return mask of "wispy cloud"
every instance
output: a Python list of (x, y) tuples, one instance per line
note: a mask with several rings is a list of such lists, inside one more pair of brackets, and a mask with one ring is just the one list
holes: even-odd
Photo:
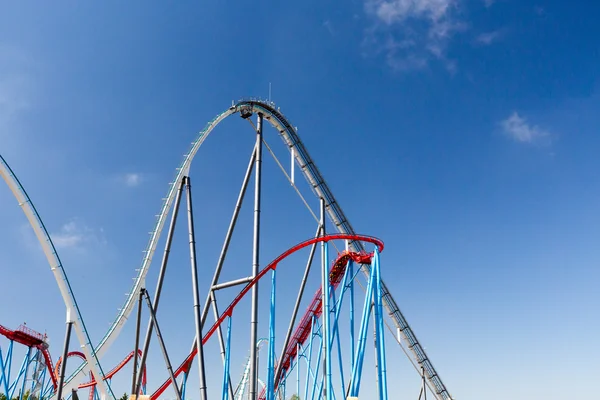
[(144, 175), (140, 173), (136, 173), (132, 172), (133, 173), (126, 173), (119, 176), (117, 178), (118, 181), (128, 187), (135, 187), (140, 185), (145, 179)]
[(396, 69), (418, 69), (426, 67), (433, 58), (444, 62), (448, 69), (452, 70), (456, 67), (453, 62), (447, 58), (446, 53), (448, 43), (455, 34), (466, 29), (466, 25), (457, 18), (457, 12), (459, 0), (365, 0), (365, 11), (372, 19), (374, 23), (373, 27), (368, 31), (365, 45), (377, 52), (384, 52), (389, 65)]
[(497, 41), (503, 36), (504, 32), (504, 30), (500, 29), (492, 31), (482, 33), (477, 36), (475, 40), (476, 43), (482, 45), (487, 46)]
[(51, 234), (51, 237), (54, 244), (58, 249), (66, 249), (85, 250), (86, 247), (101, 244), (105, 244), (105, 240), (103, 237), (103, 231), (101, 228), (98, 232), (90, 228), (77, 219), (73, 219), (63, 225), (58, 232)]
[(335, 34), (336, 33), (332, 23), (331, 20), (328, 19), (323, 22), (323, 27), (328, 31), (330, 35), (334, 36)]
[(531, 125), (525, 118), (520, 116), (517, 112), (513, 112), (510, 116), (501, 122), (501, 125), (506, 135), (516, 141), (523, 143), (537, 143), (546, 142), (552, 137), (548, 131), (541, 128), (536, 125)]
[(484, 4), (486, 8), (488, 8), (492, 6), (496, 1), (497, 0), (484, 0)]

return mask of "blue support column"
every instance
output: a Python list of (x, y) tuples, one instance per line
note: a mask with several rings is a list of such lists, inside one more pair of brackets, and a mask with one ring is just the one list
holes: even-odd
[(311, 322), (311, 331), (309, 345), (307, 364), (307, 376), (305, 384), (305, 391), (304, 400), (308, 399), (308, 393), (309, 377), (311, 373), (311, 368), (312, 352), (313, 342), (315, 335), (314, 327), (315, 325), (315, 318), (313, 315)]
[(224, 400), (228, 400), (229, 392), (228, 388), (229, 378), (230, 357), (231, 353), (231, 316), (228, 317), (227, 333), (226, 337), (225, 360), (224, 373), (223, 377), (222, 392), (222, 397)]
[[(187, 386), (187, 381), (189, 374), (189, 370), (188, 372), (184, 372), (182, 379), (181, 388), (181, 395), (182, 399), (185, 399), (185, 395)], [(145, 392), (144, 393), (145, 395)]]
[(296, 390), (296, 394), (299, 398), (300, 394), (300, 345), (298, 342), (297, 346), (296, 361), (297, 377)]
[(384, 321), (382, 298), (381, 278), (380, 271), (380, 259), (378, 249), (375, 248), (373, 262), (376, 273), (375, 281), (376, 289), (376, 293), (375, 297), (376, 303), (376, 308), (378, 316), (377, 320), (378, 352), (379, 378), (380, 394), (381, 400), (388, 400), (386, 366)]
[(323, 328), (323, 338), (325, 350), (324, 358), (325, 364), (325, 399), (331, 399), (330, 394), (332, 390), (331, 351), (331, 346), (330, 313), (331, 311), (329, 302), (330, 298), (330, 286), (328, 262), (329, 259), (328, 254), (328, 242), (323, 242), (322, 252), (323, 250), (323, 259), (324, 279), (322, 287), (324, 300), (322, 304)]
[(373, 303), (374, 307), (375, 348), (376, 352), (377, 368), (377, 377), (379, 400), (384, 400), (384, 395), (382, 387), (382, 367), (383, 369), (382, 362), (381, 345), (382, 333), (380, 325), (380, 321), (382, 321), (382, 311), (380, 293), (378, 266), (377, 255), (375, 254), (373, 258), (372, 267), (374, 274), (375, 291), (374, 292), (374, 299)]
[(269, 337), (268, 366), (268, 373), (266, 391), (266, 400), (275, 400), (274, 382), (275, 364), (275, 311), (276, 289), (276, 269), (273, 269), (272, 274), (271, 299), (270, 308)]
[(354, 277), (353, 268), (354, 264), (352, 260), (350, 260), (347, 268), (351, 277), (349, 285), (350, 293), (350, 306), (349, 304), (350, 321), (349, 325), (351, 353), (351, 369), (353, 371), (356, 357), (355, 351), (354, 318)]
[(371, 308), (371, 303), (373, 296), (375, 277), (375, 272), (372, 268), (367, 288), (367, 292), (366, 294), (361, 323), (359, 335), (359, 340), (356, 358), (352, 373), (350, 395), (358, 398), (358, 394), (360, 386), (360, 380), (362, 372), (362, 368), (364, 357), (364, 352), (366, 344)]

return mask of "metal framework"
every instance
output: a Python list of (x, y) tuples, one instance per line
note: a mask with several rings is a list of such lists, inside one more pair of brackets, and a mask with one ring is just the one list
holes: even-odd
[[(384, 330), (386, 311), (407, 343), (413, 359), (419, 364), (428, 386), (438, 400), (452, 399), (448, 391), (381, 278), (379, 267), (379, 256), (382, 246), (377, 240), (356, 234), (298, 136), (296, 130), (272, 102), (251, 99), (238, 102), (212, 120), (198, 136), (176, 173), (150, 236), (143, 260), (131, 291), (113, 323), (96, 347), (92, 346), (65, 272), (45, 227), (22, 186), (4, 160), (0, 158), (0, 174), (6, 180), (32, 225), (49, 261), (67, 307), (67, 324), (75, 329), (85, 360), (65, 381), (65, 386), (55, 383), (60, 390), (51, 392), (53, 396), (75, 389), (89, 369), (98, 379), (99, 398), (114, 397), (109, 382), (98, 361), (118, 336), (132, 311), (145, 298), (151, 316), (146, 333), (139, 367), (135, 356), (132, 390), (135, 394), (143, 393), (145, 365), (153, 330), (157, 335), (171, 378), (150, 396), (154, 400), (171, 384), (179, 400), (185, 397), (185, 385), (193, 359), (197, 356), (199, 363), (200, 395), (202, 400), (207, 398), (204, 370), (203, 345), (216, 331), (224, 365), (222, 398), (235, 398), (230, 376), (232, 315), (236, 304), (251, 290), (250, 353), (242, 387), (247, 388), (251, 398), (273, 399), (285, 392), (286, 382), (294, 368), (300, 377), (300, 359), (304, 357), (312, 386), (311, 397), (331, 399), (358, 395), (369, 322), (373, 318), (378, 393), (379, 399), (387, 399), (387, 387)], [(204, 306), (200, 308), (190, 177), (191, 164), (201, 145), (216, 126), (226, 118), (236, 114), (247, 120), (256, 115), (256, 141)], [(264, 144), (270, 150), (263, 137), (264, 121), (273, 126), (289, 150), (292, 158), (290, 182), (297, 191), (294, 181), (294, 170), (296, 163), (321, 203), (321, 216), (315, 237), (289, 250), (260, 270), (261, 187), (262, 149)], [(172, 370), (165, 343), (161, 339), (157, 312), (183, 190), (187, 192), (189, 240), (196, 335), (190, 354), (178, 368)], [(293, 312), (280, 353), (275, 350), (276, 286), (276, 266), (288, 255), (308, 246), (312, 246)], [(254, 172), (254, 226), (251, 276), (219, 283), (220, 274), (252, 172)], [(258, 282), (267, 272), (271, 272), (267, 380), (260, 392), (258, 370)], [(300, 322), (296, 321), (317, 243), (321, 243), (321, 287)], [(153, 302), (146, 288), (145, 280), (169, 213), (171, 217)], [(338, 324), (342, 302), (345, 297), (349, 304), (350, 351), (344, 364)], [(356, 309), (354, 281), (361, 270), (367, 282), (360, 324), (356, 330), (354, 315)], [(235, 299), (223, 312), (219, 312), (215, 291), (245, 284)], [(345, 240), (346, 251), (340, 254), (330, 269), (328, 263), (328, 243), (335, 240)], [(205, 330), (206, 318), (211, 308), (216, 321), (209, 330)], [(326, 236), (326, 214), (338, 233)], [(365, 242), (379, 246), (372, 252), (366, 252)], [(136, 346), (139, 340), (139, 310)], [(179, 386), (176, 380), (181, 373), (183, 378)], [(361, 266), (355, 272), (353, 262)]]

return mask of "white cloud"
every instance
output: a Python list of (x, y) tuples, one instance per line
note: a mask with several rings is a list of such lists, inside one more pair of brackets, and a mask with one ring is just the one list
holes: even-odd
[(493, 31), (487, 32), (482, 33), (476, 37), (475, 41), (479, 44), (484, 45), (489, 45), (498, 40), (502, 36), (503, 32), (501, 29)]
[(332, 23), (329, 19), (328, 19), (323, 22), (323, 27), (325, 27), (329, 33), (330, 35), (334, 36), (335, 34), (336, 33)]
[(548, 131), (544, 130), (537, 126), (529, 124), (525, 118), (520, 116), (517, 112), (513, 112), (510, 116), (501, 122), (505, 134), (507, 135), (517, 142), (526, 143), (536, 143), (550, 138), (550, 134)]
[(456, 16), (460, 0), (365, 0), (365, 12), (374, 20), (374, 27), (368, 31), (366, 44), (377, 52), (384, 52), (389, 65), (397, 69), (418, 69), (426, 67), (433, 58), (445, 63), (446, 67), (452, 71), (455, 67), (454, 63), (447, 58), (446, 51), (448, 43), (455, 34), (465, 29), (465, 25)]
[[(51, 237), (54, 244), (58, 249), (71, 249), (84, 250), (87, 246), (99, 244), (105, 244), (105, 240), (94, 231), (94, 230), (77, 220), (71, 220), (63, 225), (58, 232), (51, 234)], [(102, 228), (99, 233), (103, 233)]]
[(495, 0), (484, 0), (484, 3), (485, 7), (489, 8), (490, 7), (497, 1)]
[(129, 187), (134, 187), (138, 186), (143, 182), (144, 178), (143, 174), (137, 173), (127, 173), (120, 176), (119, 176), (118, 180), (124, 184)]

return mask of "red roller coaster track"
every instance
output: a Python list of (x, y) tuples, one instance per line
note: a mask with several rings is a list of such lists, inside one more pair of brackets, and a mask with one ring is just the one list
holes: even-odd
[[(339, 234), (333, 234), (307, 240), (296, 245), (284, 252), (259, 272), (257, 276), (244, 287), (218, 319), (203, 337), (202, 344), (206, 343), (226, 318), (231, 315), (235, 307), (257, 282), (271, 270), (275, 270), (280, 262), (292, 254), (306, 247), (316, 243), (337, 240), (359, 241), (375, 244), (381, 253), (384, 247), (382, 240), (373, 237), (361, 235)], [(304, 343), (308, 336), (309, 332), (304, 326), (306, 320), (310, 321), (313, 315), (320, 315), (321, 309), (320, 288), (296, 330), (282, 362), (287, 362), (288, 367), (291, 358), (295, 353), (295, 347), (297, 343)], [(372, 254), (343, 252), (335, 261), (329, 276), (331, 284), (337, 287), (342, 277), (348, 261), (352, 259), (359, 263), (366, 263)], [(196, 346), (175, 371), (175, 378), (183, 372), (189, 371), (192, 362), (197, 353), (197, 349)], [(167, 380), (150, 396), (151, 400), (156, 400), (170, 385), (171, 381)], [(293, 344), (294, 350), (289, 350)]]

